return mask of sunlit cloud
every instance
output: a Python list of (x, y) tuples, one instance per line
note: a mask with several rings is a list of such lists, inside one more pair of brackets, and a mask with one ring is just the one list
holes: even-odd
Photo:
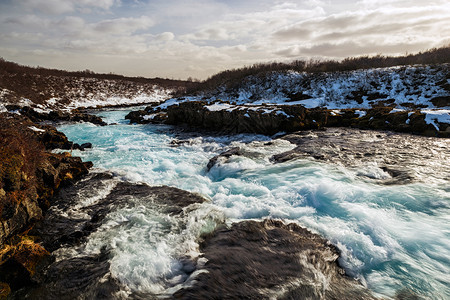
[(395, 55), (424, 50), (448, 44), (450, 33), (450, 5), (448, 1), (434, 0), (423, 2), (408, 0), (379, 0), (354, 2), (345, 0), (331, 1), (322, 0), (292, 1), (251, 0), (247, 1), (200, 0), (189, 3), (181, 0), (168, 1), (158, 0), (8, 0), (0, 3), (0, 56), (21, 63), (78, 70), (87, 68), (101, 72), (112, 72), (139, 76), (163, 76), (173, 78), (199, 77), (204, 78), (222, 70), (260, 62), (315, 58), (338, 59), (349, 56), (368, 55), (381, 53)]

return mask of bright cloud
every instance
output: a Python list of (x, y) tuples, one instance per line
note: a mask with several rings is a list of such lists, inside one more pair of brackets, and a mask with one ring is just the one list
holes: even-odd
[(0, 56), (21, 63), (77, 70), (88, 69), (100, 72), (111, 72), (139, 76), (160, 76), (174, 78), (198, 77), (204, 78), (222, 70), (265, 61), (317, 58), (339, 58), (380, 53), (394, 55), (450, 44), (450, 5), (447, 0), (416, 1), (412, 0), (361, 0), (357, 2), (346, 0), (327, 1), (323, 0), (294, 1), (256, 0), (243, 1), (231, 0), (166, 1), (162, 0), (7, 0), (0, 2)]

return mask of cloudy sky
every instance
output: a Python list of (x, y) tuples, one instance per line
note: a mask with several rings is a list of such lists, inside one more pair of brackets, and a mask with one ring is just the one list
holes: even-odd
[(293, 1), (249, 0), (80, 0), (0, 0), (0, 57), (23, 64), (75, 70), (89, 69), (98, 72), (110, 72), (134, 76), (180, 78), (193, 77), (203, 79), (219, 71), (259, 62), (317, 58), (329, 58), (338, 59), (350, 56), (379, 54), (396, 55), (424, 50), (450, 44), (450, 0), (315, 0)]

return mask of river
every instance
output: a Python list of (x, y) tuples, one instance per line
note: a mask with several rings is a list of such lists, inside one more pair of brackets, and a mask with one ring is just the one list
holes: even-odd
[[(142, 182), (151, 185), (168, 185), (199, 194), (210, 200), (186, 216), (182, 226), (179, 219), (171, 217), (144, 203), (134, 203), (131, 195), (126, 205), (119, 205), (110, 211), (98, 229), (88, 236), (84, 244), (60, 248), (55, 253), (58, 259), (100, 253), (105, 247), (111, 250), (110, 274), (124, 286), (124, 293), (134, 292), (169, 295), (184, 285), (188, 277), (182, 273), (181, 259), (199, 256), (197, 239), (200, 234), (214, 228), (214, 223), (224, 219), (229, 223), (252, 219), (274, 218), (297, 223), (329, 239), (341, 252), (340, 263), (350, 275), (355, 277), (379, 296), (392, 297), (401, 290), (408, 290), (427, 299), (450, 299), (450, 223), (449, 140), (401, 135), (395, 137), (411, 146), (392, 149), (379, 146), (413, 174), (413, 180), (385, 184), (392, 175), (381, 167), (377, 160), (350, 158), (340, 162), (340, 153), (346, 149), (335, 149), (334, 159), (326, 161), (305, 157), (274, 164), (271, 156), (294, 149), (294, 145), (285, 140), (258, 135), (221, 136), (186, 132), (178, 128), (164, 125), (129, 125), (124, 116), (130, 111), (125, 109), (95, 112), (111, 125), (101, 127), (86, 123), (60, 125), (58, 129), (76, 143), (92, 142), (92, 149), (71, 153), (95, 164), (93, 172), (110, 172), (114, 177), (104, 180), (103, 185), (80, 192), (77, 202), (67, 211), (53, 211), (74, 218), (83, 218), (83, 209), (94, 204), (104, 197), (121, 181)], [(205, 167), (213, 156), (233, 147), (240, 147), (242, 154), (221, 160), (209, 170)], [(370, 133), (370, 144), (377, 144), (377, 133)], [(401, 157), (415, 157), (403, 163)], [(368, 135), (353, 138), (367, 139)]]

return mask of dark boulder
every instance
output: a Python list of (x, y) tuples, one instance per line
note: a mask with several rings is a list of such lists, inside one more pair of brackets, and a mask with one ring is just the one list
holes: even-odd
[(235, 299), (377, 299), (357, 281), (345, 275), (345, 271), (338, 265), (339, 251), (325, 239), (295, 224), (285, 224), (281, 221), (271, 220), (266, 220), (262, 222), (248, 221), (236, 223), (229, 227), (221, 227), (206, 237), (201, 245), (201, 250), (207, 261), (203, 269), (207, 271), (198, 275), (193, 286), (182, 289), (173, 296), (177, 299), (217, 299), (218, 295), (222, 298)]
[(84, 143), (80, 145), (80, 150), (83, 150), (92, 148), (92, 143)]
[(439, 97), (436, 97), (430, 100), (436, 108), (437, 107), (449, 107), (450, 105), (450, 96), (443, 96)]

